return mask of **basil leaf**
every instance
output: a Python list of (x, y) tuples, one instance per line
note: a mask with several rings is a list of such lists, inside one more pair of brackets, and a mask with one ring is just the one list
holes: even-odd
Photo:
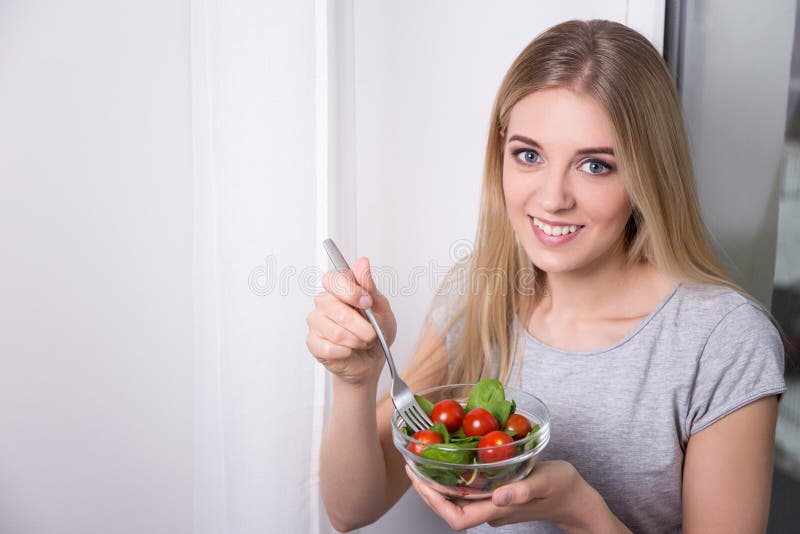
[(450, 444), (459, 446), (464, 447), (472, 447), (482, 440), (482, 436), (475, 436), (460, 438), (453, 438), (451, 435)]
[(430, 430), (437, 432), (442, 436), (445, 444), (450, 443), (450, 438), (449, 433), (445, 425), (441, 422), (437, 422), (432, 427), (431, 425)]
[(492, 414), (497, 421), (501, 430), (505, 425), (511, 413), (512, 407), (512, 402), (505, 400), (492, 402), (487, 406), (482, 406)]
[(419, 395), (414, 395), (415, 399), (420, 406), (429, 418), (430, 417), (433, 409), (434, 405), (431, 401)]
[(505, 395), (503, 387), (500, 381), (495, 379), (483, 379), (476, 383), (471, 392), (465, 410), (467, 413), (473, 409), (479, 407), (489, 410), (489, 406), (494, 403), (501, 401), (505, 401)]
[(464, 471), (440, 466), (426, 465), (417, 465), (419, 470), (428, 477), (445, 486), (452, 487), (458, 484)]
[[(528, 451), (534, 448), (538, 445), (539, 441), (538, 439), (533, 439), (526, 443), (523, 448), (524, 451)], [(540, 425), (536, 424), (531, 430), (526, 437), (527, 438), (539, 431)]]
[(448, 449), (441, 449), (434, 445), (430, 445), (423, 450), (421, 454), (422, 457), (441, 462), (466, 464), (471, 462), (471, 455), (469, 451)]
[(459, 426), (459, 427), (455, 432), (451, 433), (450, 438), (451, 436), (451, 441), (454, 441), (467, 438), (467, 437), (464, 432), (462, 426)]
[(466, 449), (476, 449), (480, 440), (475, 440), (471, 439), (467, 441), (463, 441), (453, 442), (451, 441), (449, 445), (452, 446), (461, 448)]
[(511, 478), (508, 476), (520, 467), (517, 465), (513, 465), (505, 468), (488, 469), (482, 470), (481, 473), (485, 477), (490, 480), (497, 479), (502, 479)]

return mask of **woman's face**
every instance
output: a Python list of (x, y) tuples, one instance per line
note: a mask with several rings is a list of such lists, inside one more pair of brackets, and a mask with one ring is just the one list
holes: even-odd
[(613, 129), (604, 111), (592, 98), (566, 89), (557, 88), (537, 91), (520, 100), (512, 109), (505, 137), (503, 168), (503, 185), (506, 204), (511, 224), (518, 238), (534, 265), (549, 273), (579, 272), (590, 271), (624, 251), (620, 247), (625, 225), (632, 211), (624, 180), (615, 157)]

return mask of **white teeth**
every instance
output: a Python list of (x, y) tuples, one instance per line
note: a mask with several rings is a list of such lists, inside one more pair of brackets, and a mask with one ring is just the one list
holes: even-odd
[(543, 223), (535, 217), (533, 219), (534, 225), (541, 229), (546, 235), (559, 236), (566, 235), (572, 233), (583, 227), (579, 225), (559, 226), (553, 226)]

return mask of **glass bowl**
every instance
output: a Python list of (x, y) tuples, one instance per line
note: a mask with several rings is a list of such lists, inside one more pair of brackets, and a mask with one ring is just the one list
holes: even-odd
[[(451, 463), (423, 457), (408, 450), (409, 444), (421, 444), (404, 431), (404, 423), (395, 409), (392, 415), (392, 431), (394, 445), (417, 476), (444, 495), (465, 499), (480, 499), (490, 497), (493, 491), (499, 487), (522, 479), (530, 474), (540, 454), (549, 441), (550, 417), (547, 407), (540, 399), (524, 391), (512, 388), (504, 388), (506, 399), (516, 402), (515, 412), (524, 416), (530, 421), (533, 430), (529, 436), (505, 445), (492, 447), (493, 449), (514, 448), (514, 456), (506, 460), (484, 464), (477, 460), (478, 446), (469, 448), (437, 443), (435, 448), (453, 452), (460, 459), (469, 459), (470, 463)], [(430, 388), (416, 393), (434, 403), (444, 399), (453, 399), (465, 405), (474, 384), (456, 384)]]

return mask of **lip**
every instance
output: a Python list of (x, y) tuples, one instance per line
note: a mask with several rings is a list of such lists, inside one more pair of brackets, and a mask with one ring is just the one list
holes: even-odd
[(530, 217), (532, 221), (534, 217), (541, 222), (548, 225), (553, 226), (583, 226), (574, 222), (554, 221), (545, 219), (541, 217), (529, 215), (529, 219)]
[[(545, 234), (542, 229), (538, 228), (534, 223), (534, 218), (529, 215), (529, 224), (535, 235), (540, 242), (549, 247), (559, 246), (567, 243), (573, 240), (581, 233), (583, 228), (580, 228), (574, 232), (567, 234), (568, 235), (554, 236)], [(554, 225), (549, 221), (535, 217), (540, 221), (546, 224)], [(570, 223), (555, 223), (556, 226), (570, 226)]]

